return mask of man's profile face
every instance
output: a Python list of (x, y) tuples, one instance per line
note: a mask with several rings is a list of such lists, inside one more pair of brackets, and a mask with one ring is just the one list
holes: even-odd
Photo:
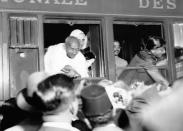
[(119, 42), (115, 41), (114, 44), (114, 52), (115, 56), (119, 56), (117, 55), (119, 54), (121, 49), (120, 44)]
[(162, 57), (162, 55), (166, 53), (165, 47), (164, 46), (160, 46), (160, 41), (158, 40), (154, 40), (155, 45), (153, 49), (150, 51), (157, 57)]
[(78, 42), (74, 41), (71, 43), (66, 44), (66, 52), (68, 57), (72, 59), (77, 55), (80, 50), (80, 44)]

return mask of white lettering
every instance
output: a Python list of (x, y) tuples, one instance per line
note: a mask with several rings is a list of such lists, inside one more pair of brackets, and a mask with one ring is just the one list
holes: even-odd
[[(88, 0), (11, 0), (12, 1), (16, 3), (23, 3), (28, 1), (30, 4), (38, 4), (36, 3), (41, 4), (48, 4), (63, 5), (76, 5), (81, 6), (79, 5), (84, 6), (86, 6), (88, 4), (87, 1)], [(0, 2), (10, 2), (10, 0), (5, 0), (0, 0)]]
[(87, 5), (87, 1), (85, 0), (76, 0), (75, 6), (76, 5)]
[(148, 8), (149, 6), (149, 2), (150, 4), (149, 0), (139, 0), (139, 8)]
[(176, 0), (139, 0), (139, 8), (146, 8), (161, 9), (176, 9)]
[(167, 9), (176, 9), (176, 0), (167, 0)]
[(25, 1), (24, 0), (13, 0), (17, 3), (21, 3)]
[[(68, 5), (72, 5), (73, 4), (72, 0), (68, 0), (68, 3), (67, 0), (63, 0), (62, 4)], [(70, 1), (70, 2), (69, 3), (69, 1)]]
[(154, 0), (153, 8), (158, 9), (163, 9), (163, 0)]
[[(30, 3), (36, 3), (35, 0), (31, 0), (30, 1)], [(36, 0), (38, 3), (42, 3), (42, 0)]]

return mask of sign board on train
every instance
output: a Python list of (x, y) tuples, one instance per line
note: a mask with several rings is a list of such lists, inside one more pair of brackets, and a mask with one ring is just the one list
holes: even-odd
[(183, 4), (183, 0), (0, 0), (0, 11), (17, 11), (21, 10), (26, 11), (31, 11), (56, 12), (60, 12), (72, 14), (81, 14), (112, 15), (135, 15), (166, 16), (183, 16), (183, 9), (182, 11)]

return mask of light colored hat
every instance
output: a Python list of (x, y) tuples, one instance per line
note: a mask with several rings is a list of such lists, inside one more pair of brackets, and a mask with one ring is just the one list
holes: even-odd
[(75, 37), (81, 41), (82, 41), (81, 46), (82, 49), (86, 48), (87, 44), (87, 37), (84, 32), (78, 29), (73, 30), (70, 34), (70, 36), (71, 36)]
[(29, 111), (33, 111), (34, 109), (34, 108), (27, 100), (27, 98), (31, 98), (33, 95), (33, 93), (37, 91), (37, 87), (40, 82), (46, 79), (46, 78), (50, 75), (45, 72), (35, 72), (31, 74), (30, 75), (27, 80), (26, 87), (27, 88), (25, 88), (19, 92), (16, 98), (16, 100), (17, 106), (23, 110)]
[(83, 31), (79, 30), (80, 29), (77, 29), (73, 30), (70, 34), (70, 36), (73, 36), (79, 39), (80, 40), (85, 39), (86, 36)]

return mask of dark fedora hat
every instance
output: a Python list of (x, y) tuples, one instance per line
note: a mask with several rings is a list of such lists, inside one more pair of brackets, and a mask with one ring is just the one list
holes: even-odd
[(87, 117), (100, 116), (101, 116), (107, 113), (113, 109), (111, 108), (113, 108), (111, 103), (106, 92), (106, 91), (103, 86), (95, 84), (94, 84), (92, 85), (91, 85), (82, 90), (81, 95), (83, 106), (82, 104), (83, 109), (82, 107), (84, 113)]

